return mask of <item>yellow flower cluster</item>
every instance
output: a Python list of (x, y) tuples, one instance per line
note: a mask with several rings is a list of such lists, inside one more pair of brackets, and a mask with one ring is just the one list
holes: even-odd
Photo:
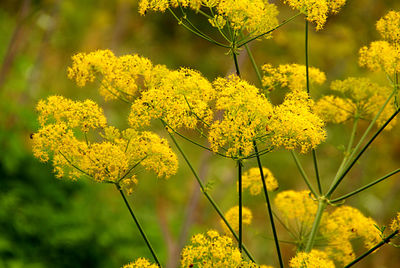
[[(381, 108), (392, 92), (389, 88), (380, 86), (366, 78), (355, 78), (351, 77), (341, 81), (338, 80), (331, 83), (331, 89), (341, 95), (341, 97), (330, 95), (325, 96), (318, 101), (314, 108), (314, 111), (327, 122), (341, 123), (349, 119), (357, 117), (363, 119), (372, 120)], [(394, 113), (395, 109), (394, 105), (390, 102), (385, 108), (377, 121), (377, 125), (380, 126)], [(394, 126), (395, 121), (394, 121), (385, 129), (389, 129)]]
[(181, 253), (181, 267), (216, 268), (221, 268), (230, 267), (235, 268), (244, 267), (248, 268), (253, 267), (258, 267), (256, 264), (243, 260), (240, 252), (238, 248), (234, 246), (231, 238), (226, 236), (220, 236), (217, 231), (211, 230), (204, 234), (196, 234), (191, 239), (191, 244), (184, 248)]
[(322, 29), (326, 21), (329, 14), (334, 14), (338, 13), (342, 6), (345, 4), (346, 0), (284, 0), (284, 3), (287, 3), (291, 7), (298, 10), (303, 13), (307, 16), (307, 20), (316, 24), (316, 29), (318, 30)]
[(354, 208), (347, 206), (343, 206), (336, 209), (327, 217), (323, 218), (320, 230), (322, 234), (328, 241), (328, 245), (325, 249), (328, 255), (341, 264), (345, 264), (353, 260), (355, 256), (352, 246), (351, 241), (356, 238), (363, 238), (365, 248), (369, 249), (381, 241), (380, 232), (375, 226), (376, 222), (372, 219), (364, 216), (361, 212)]
[(400, 43), (400, 12), (392, 11), (391, 11), (382, 18), (377, 22), (376, 27), (378, 31), (385, 40), (391, 43)]
[(400, 64), (399, 66), (400, 58), (400, 50), (399, 46), (394, 46), (386, 41), (376, 41), (371, 43), (369, 47), (365, 46), (360, 49), (360, 53), (359, 62), (360, 66), (368, 68), (373, 71), (382, 71), (392, 76), (396, 72), (400, 72)]
[[(213, 10), (213, 14), (216, 13), (212, 19), (208, 19), (213, 27), (221, 28), (228, 22), (233, 29), (238, 30), (246, 30), (250, 36), (255, 36), (266, 32), (276, 26), (278, 23), (277, 17), (278, 11), (275, 5), (271, 4), (264, 0), (243, 0), (239, 1), (235, 0), (153, 0), (139, 0), (139, 13), (143, 15), (149, 10), (162, 12), (171, 7), (175, 8), (179, 6), (197, 11), (203, 6)], [(270, 37), (270, 35), (266, 35), (266, 37)]]
[(159, 268), (159, 266), (155, 264), (150, 263), (147, 259), (143, 258), (139, 258), (133, 262), (130, 263), (123, 266), (122, 268)]
[(164, 67), (159, 66), (153, 69), (153, 76), (147, 88), (141, 91), (141, 96), (134, 101), (131, 108), (131, 112), (128, 119), (131, 126), (135, 128), (141, 126), (149, 125), (152, 119), (160, 118), (165, 121), (168, 125), (174, 129), (184, 127), (194, 129), (200, 121), (205, 124), (210, 124), (213, 114), (209, 104), (215, 97), (215, 91), (210, 82), (206, 79), (198, 72), (190, 69), (182, 68), (176, 71), (170, 71)]
[[(260, 172), (259, 168), (252, 168), (242, 174), (242, 187), (245, 189), (249, 189), (251, 195), (257, 195), (260, 193), (263, 188), (263, 184), (260, 176)], [(278, 189), (278, 183), (276, 179), (268, 168), (263, 167), (263, 171), (266, 185), (268, 191), (274, 191)]]
[(265, 128), (273, 110), (272, 106), (265, 96), (261, 94), (257, 88), (236, 76), (232, 75), (227, 78), (217, 78), (213, 84), (217, 94), (216, 105), (216, 109), (223, 112), (223, 118), (219, 120), (214, 121), (210, 127), (209, 135), (208, 139), (211, 145), (211, 149), (216, 152), (222, 148), (227, 147), (226, 155), (234, 157), (248, 156), (253, 151), (253, 140), (266, 135)]
[(383, 71), (392, 76), (395, 73), (400, 72), (400, 12), (391, 11), (377, 22), (377, 28), (384, 40), (372, 42), (369, 47), (365, 46), (360, 49), (359, 64), (372, 70), (373, 71)]
[[(279, 65), (278, 67), (274, 67), (270, 64), (266, 64), (261, 67), (264, 72), (263, 80), (263, 85), (268, 91), (272, 91), (278, 86), (283, 87), (287, 87), (292, 90), (306, 90), (306, 66), (297, 64), (291, 64)], [(324, 73), (318, 69), (313, 67), (309, 67), (309, 73), (310, 83), (321, 84), (325, 82), (326, 78)]]
[(297, 231), (300, 236), (305, 233), (307, 233), (311, 229), (314, 218), (317, 211), (317, 202), (311, 199), (309, 191), (294, 191), (290, 190), (281, 192), (275, 197), (274, 202), (276, 208), (282, 216), (284, 221), (287, 223), (294, 221), (295, 223), (295, 227), (299, 229)]
[(394, 219), (393, 219), (391, 224), (390, 227), (392, 231), (400, 230), (400, 212), (398, 212), (397, 215), (398, 216)]
[(97, 76), (101, 76), (99, 80), (101, 84), (100, 90), (100, 94), (107, 100), (117, 99), (120, 98), (124, 100), (132, 101), (139, 88), (138, 85), (139, 78), (147, 78), (151, 75), (152, 67), (150, 60), (136, 55), (128, 55), (117, 57), (109, 50), (99, 50), (91, 53), (81, 53), (77, 54), (72, 57), (72, 66), (68, 68), (68, 77), (76, 81), (77, 85), (82, 87), (89, 82), (93, 82)]
[[(237, 232), (239, 231), (239, 206), (234, 206), (225, 213), (225, 217), (228, 222), (234, 231)], [(250, 209), (246, 207), (242, 207), (242, 224), (245, 225), (250, 225), (252, 221), (253, 216), (251, 211)], [(227, 226), (226, 226), (225, 222), (221, 220), (220, 223), (223, 228), (225, 233), (227, 234), (231, 234), (231, 232)]]
[[(130, 188), (136, 183), (136, 177), (131, 170), (139, 164), (147, 170), (153, 170), (159, 176), (169, 176), (176, 173), (178, 164), (176, 155), (171, 150), (166, 140), (151, 132), (141, 132), (131, 129), (127, 129), (121, 133), (118, 129), (106, 125), (106, 120), (102, 111), (93, 101), (76, 102), (59, 96), (52, 96), (45, 100), (40, 101), (37, 107), (41, 127), (38, 132), (32, 135), (34, 155), (42, 161), (48, 161), (52, 154), (54, 169), (57, 177), (67, 177), (75, 179), (85, 175), (99, 182), (106, 182), (119, 183)], [(91, 136), (99, 135), (104, 139), (94, 143), (87, 138)], [(99, 128), (96, 132), (92, 133), (87, 130)]]
[(289, 262), (289, 267), (294, 268), (335, 268), (335, 266), (333, 262), (328, 258), (327, 254), (321, 251), (317, 250), (312, 250), (312, 251), (308, 253), (304, 252), (298, 252), (295, 257), (292, 258)]
[(292, 91), (287, 94), (282, 104), (274, 107), (272, 116), (267, 126), (267, 130), (274, 134), (270, 136), (271, 144), (275, 147), (282, 146), (289, 150), (300, 149), (300, 153), (305, 153), (312, 148), (314, 148), (326, 139), (326, 133), (323, 120), (318, 117), (313, 111), (314, 102), (309, 97), (305, 91)]
[[(353, 250), (352, 241), (357, 238), (362, 238), (364, 243), (365, 248), (369, 249), (381, 241), (380, 232), (375, 226), (376, 222), (372, 219), (364, 216), (361, 212), (354, 208), (347, 206), (342, 206), (330, 212), (325, 211), (322, 217), (319, 233), (322, 235), (324, 246), (324, 254), (330, 258), (342, 264), (348, 263), (354, 259), (355, 255)], [(312, 200), (308, 191), (285, 191), (280, 193), (275, 197), (274, 202), (275, 206), (285, 223), (289, 224), (294, 222), (294, 226), (298, 228), (297, 233), (299, 241), (298, 241), (300, 248), (304, 240), (304, 234), (307, 234), (311, 229), (318, 206), (316, 201)], [(326, 267), (324, 266), (305, 266), (308, 267)], [(302, 267), (300, 266), (292, 266), (295, 267)]]
[[(239, 1), (235, 0), (220, 0), (216, 7), (218, 14), (230, 22), (231, 27), (236, 30), (241, 30), (245, 29), (249, 34), (251, 36), (255, 36), (266, 32), (274, 27), (278, 24), (277, 15), (278, 15), (278, 11), (275, 5), (271, 4), (264, 0), (243, 0)], [(266, 35), (265, 37), (270, 37), (270, 35)]]

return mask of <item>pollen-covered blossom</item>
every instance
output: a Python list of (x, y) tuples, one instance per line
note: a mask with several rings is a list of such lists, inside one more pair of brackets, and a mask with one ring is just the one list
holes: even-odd
[[(332, 90), (340, 94), (340, 97), (331, 95), (325, 96), (318, 101), (314, 109), (317, 114), (327, 122), (341, 123), (351, 118), (358, 117), (363, 119), (372, 120), (390, 95), (391, 91), (389, 88), (380, 86), (366, 78), (355, 78), (351, 77), (342, 81), (338, 80), (331, 83), (331, 90)], [(393, 103), (389, 103), (385, 108), (380, 116), (377, 120), (377, 125), (380, 126), (396, 111)], [(389, 129), (394, 126), (395, 121), (394, 121), (385, 129)]]
[[(292, 90), (302, 90), (306, 89), (306, 66), (297, 64), (291, 64), (279, 65), (278, 67), (274, 67), (270, 64), (266, 64), (261, 67), (264, 72), (263, 80), (263, 85), (268, 91), (272, 91), (278, 86), (283, 87), (287, 87)], [(325, 83), (326, 77), (324, 73), (318, 69), (310, 66), (309, 71), (309, 77), (311, 83), (320, 84)]]
[[(153, 0), (139, 0), (139, 13), (143, 15), (149, 10), (162, 12), (171, 7), (174, 8), (181, 6), (183, 8), (189, 8), (197, 12), (203, 6), (213, 10), (214, 17), (208, 20), (212, 26), (222, 28), (228, 22), (231, 27), (236, 30), (246, 30), (250, 36), (255, 36), (266, 32), (276, 26), (278, 23), (277, 17), (278, 11), (275, 5), (271, 4), (264, 0), (243, 0), (239, 1), (235, 0)], [(265, 37), (270, 37), (270, 35), (266, 35)]]
[(329, 256), (333, 258), (338, 262), (345, 264), (353, 260), (355, 256), (351, 243), (352, 240), (358, 238), (363, 238), (365, 248), (369, 249), (381, 241), (380, 232), (375, 226), (376, 222), (372, 219), (364, 216), (361, 212), (354, 208), (347, 206), (341, 206), (329, 214), (329, 216), (324, 218), (321, 224), (320, 230), (322, 234), (328, 242), (328, 244), (325, 249)]
[(394, 46), (386, 41), (376, 41), (371, 43), (369, 47), (365, 46), (360, 49), (359, 54), (360, 54), (359, 61), (360, 66), (365, 67), (373, 71), (382, 71), (386, 73), (391, 76), (396, 72), (400, 72), (400, 46)]
[(270, 137), (271, 144), (276, 147), (283, 147), (289, 150), (299, 149), (301, 153), (305, 153), (312, 148), (314, 148), (326, 139), (326, 132), (324, 128), (324, 123), (313, 111), (314, 102), (309, 97), (305, 91), (292, 91), (287, 94), (282, 104), (274, 107), (272, 116), (266, 126), (267, 131), (273, 133)]
[(284, 0), (284, 3), (287, 3), (291, 7), (298, 10), (303, 13), (307, 16), (307, 20), (316, 24), (316, 29), (318, 30), (322, 29), (326, 21), (329, 14), (334, 14), (338, 13), (342, 6), (345, 4), (346, 0)]
[(211, 145), (211, 149), (216, 152), (224, 148), (227, 152), (223, 151), (226, 155), (234, 157), (248, 156), (253, 151), (253, 140), (261, 137), (266, 134), (265, 127), (272, 112), (272, 106), (265, 96), (261, 94), (257, 88), (236, 76), (232, 75), (227, 78), (217, 78), (213, 84), (217, 94), (216, 107), (217, 110), (223, 111), (223, 115), (221, 119), (214, 121), (210, 127), (209, 135), (208, 139)]
[(204, 234), (196, 234), (191, 239), (191, 243), (184, 248), (181, 253), (181, 267), (216, 268), (222, 268), (229, 267), (236, 268), (243, 267), (248, 268), (252, 267), (256, 268), (259, 265), (243, 260), (240, 252), (238, 248), (234, 246), (231, 238), (227, 236), (220, 236), (217, 231), (211, 230)]
[(400, 44), (400, 12), (392, 11), (390, 11), (383, 17), (377, 22), (376, 27), (378, 31), (385, 40), (391, 43), (396, 43)]
[(73, 62), (71, 67), (68, 68), (68, 77), (76, 81), (77, 85), (82, 87), (89, 82), (93, 82), (97, 76), (101, 84), (100, 89), (100, 94), (107, 100), (122, 98), (131, 102), (139, 88), (138, 80), (141, 78), (146, 78), (150, 75), (152, 68), (152, 63), (147, 59), (134, 54), (117, 57), (109, 50), (99, 50), (89, 53), (78, 53), (72, 57)]
[(162, 119), (171, 127), (175, 129), (183, 127), (194, 129), (200, 121), (205, 124), (209, 124), (212, 119), (212, 112), (209, 104), (215, 97), (215, 91), (210, 82), (198, 72), (190, 69), (184, 68), (174, 71), (170, 71), (164, 67), (160, 66), (155, 67), (146, 88), (141, 91), (141, 96), (133, 102), (128, 120), (133, 128), (149, 125), (152, 119)]
[[(257, 195), (261, 192), (263, 188), (263, 184), (260, 176), (260, 172), (259, 168), (252, 168), (242, 174), (242, 186), (244, 189), (248, 188), (250, 192), (251, 195)], [(278, 189), (278, 183), (276, 179), (268, 168), (263, 167), (263, 171), (266, 185), (268, 191), (274, 191)]]
[[(239, 206), (234, 206), (225, 213), (225, 217), (228, 222), (234, 231), (237, 232), (239, 231)], [(242, 224), (245, 225), (250, 225), (252, 221), (253, 216), (251, 211), (250, 209), (246, 207), (242, 207)], [(225, 222), (221, 220), (220, 222), (226, 234), (231, 234), (231, 232), (227, 226), (226, 226)]]
[(148, 261), (147, 259), (143, 258), (139, 258), (134, 261), (130, 263), (123, 266), (122, 268), (158, 268), (160, 267), (156, 264), (153, 264)]
[[(71, 179), (76, 179), (84, 175), (96, 181), (117, 183), (125, 187), (131, 188), (137, 182), (134, 167), (140, 164), (145, 169), (152, 170), (159, 176), (169, 176), (177, 172), (177, 158), (168, 145), (166, 140), (151, 132), (140, 132), (132, 129), (128, 129), (121, 132), (116, 128), (106, 125), (106, 120), (102, 111), (96, 104), (90, 101), (77, 102), (57, 96), (52, 96), (44, 101), (40, 101), (37, 107), (41, 128), (32, 135), (34, 156), (45, 162), (52, 156), (53, 167), (57, 177), (67, 177)], [(91, 141), (88, 137), (101, 136), (102, 140)], [(87, 110), (88, 106), (92, 110)], [(86, 106), (87, 102), (91, 105)]]
[(310, 230), (318, 207), (317, 202), (312, 199), (309, 191), (294, 191), (291, 190), (278, 193), (274, 200), (274, 203), (276, 208), (282, 216), (282, 220), (288, 223), (293, 221), (295, 222), (294, 226), (301, 229), (295, 231), (302, 232), (306, 232)]
[(292, 258), (289, 262), (289, 267), (294, 268), (335, 268), (333, 261), (331, 261), (326, 253), (322, 251), (318, 250), (312, 250), (312, 251), (308, 253), (304, 252), (298, 252), (295, 257)]

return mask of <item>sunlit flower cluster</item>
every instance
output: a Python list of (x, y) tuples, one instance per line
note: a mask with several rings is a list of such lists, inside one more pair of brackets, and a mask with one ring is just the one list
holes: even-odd
[(284, 3), (287, 3), (291, 7), (298, 10), (306, 15), (308, 21), (312, 22), (316, 24), (316, 29), (318, 30), (322, 29), (326, 21), (329, 14), (333, 14), (338, 13), (342, 6), (345, 4), (346, 0), (284, 0)]
[(139, 258), (134, 261), (130, 263), (123, 266), (122, 268), (158, 268), (160, 267), (156, 264), (153, 264), (146, 259), (144, 258)]
[(393, 219), (390, 226), (391, 230), (394, 231), (400, 230), (400, 212), (398, 212), (396, 218)]
[(314, 102), (309, 97), (305, 91), (294, 91), (287, 94), (282, 104), (274, 107), (272, 116), (266, 127), (267, 130), (274, 134), (270, 136), (272, 146), (279, 147), (281, 146), (289, 150), (299, 149), (301, 153), (305, 153), (311, 149), (314, 148), (326, 139), (326, 133), (323, 120), (318, 117), (313, 111)]
[(396, 73), (400, 73), (400, 27), (400, 12), (391, 11), (377, 22), (377, 28), (384, 40), (372, 42), (369, 47), (365, 46), (360, 49), (360, 54), (359, 61), (360, 65), (368, 68), (374, 71), (383, 71), (392, 77)]
[[(166, 140), (151, 132), (139, 132), (133, 129), (127, 129), (121, 132), (117, 129), (106, 124), (106, 120), (101, 108), (91, 101), (87, 100), (82, 102), (74, 101), (58, 96), (52, 96), (45, 100), (40, 101), (37, 107), (41, 127), (38, 132), (32, 135), (34, 156), (43, 161), (48, 161), (51, 155), (55, 173), (57, 177), (67, 177), (74, 179), (85, 176), (99, 182), (107, 182), (118, 183), (129, 188), (136, 183), (136, 176), (132, 169), (139, 164), (146, 169), (152, 170), (159, 176), (169, 176), (177, 172), (177, 158), (168, 145)], [(97, 136), (101, 136), (102, 141), (95, 141), (101, 138)]]
[(233, 157), (247, 156), (253, 151), (253, 140), (260, 138), (266, 133), (265, 128), (273, 110), (272, 106), (265, 96), (261, 94), (257, 88), (236, 76), (233, 75), (227, 78), (219, 78), (215, 80), (213, 84), (215, 88), (217, 96), (216, 105), (217, 110), (223, 111), (222, 119), (218, 119), (211, 124), (208, 139), (211, 145), (211, 149), (216, 152), (222, 148), (226, 150), (226, 154)]
[[(268, 91), (272, 91), (278, 86), (283, 88), (287, 87), (292, 90), (306, 90), (306, 66), (297, 64), (291, 64), (279, 65), (278, 67), (274, 67), (270, 64), (266, 64), (261, 67), (264, 72), (263, 80), (263, 85)], [(313, 67), (309, 67), (309, 75), (310, 83), (321, 84), (325, 82), (326, 78), (324, 73), (318, 69)]]
[[(243, 189), (249, 189), (251, 195), (257, 195), (261, 192), (263, 188), (263, 184), (261, 180), (259, 168), (252, 168), (242, 174), (242, 185)], [(274, 191), (278, 189), (278, 183), (276, 179), (268, 168), (263, 167), (263, 172), (267, 189), (269, 191)]]
[(211, 230), (204, 234), (196, 234), (191, 239), (191, 243), (182, 250), (181, 257), (181, 267), (216, 268), (221, 268), (230, 267), (234, 268), (243, 267), (259, 267), (255, 264), (243, 260), (240, 252), (238, 248), (234, 246), (231, 238), (227, 236), (221, 236), (215, 231)]
[(93, 82), (97, 77), (100, 82), (100, 93), (106, 100), (119, 99), (127, 101), (132, 101), (139, 88), (137, 81), (141, 78), (147, 78), (151, 75), (152, 67), (152, 63), (147, 59), (134, 54), (117, 57), (109, 50), (100, 50), (89, 53), (78, 53), (72, 57), (72, 66), (68, 68), (68, 78), (75, 80), (78, 86), (85, 86), (86, 83)]
[[(250, 36), (255, 36), (266, 32), (276, 26), (278, 23), (277, 17), (278, 11), (275, 5), (263, 0), (242, 0), (240, 1), (234, 0), (154, 0), (139, 0), (139, 13), (143, 15), (149, 10), (158, 12), (159, 11), (163, 12), (169, 8), (178, 8), (176, 7), (189, 8), (197, 12), (203, 6), (213, 10), (214, 17), (208, 20), (212, 26), (222, 28), (228, 23), (235, 30), (246, 30)], [(270, 35), (266, 35), (265, 37), (270, 37)]]
[(380, 231), (376, 227), (376, 222), (372, 219), (364, 216), (361, 212), (354, 208), (347, 206), (341, 206), (328, 215), (330, 216), (324, 218), (321, 224), (321, 233), (328, 240), (328, 245), (325, 249), (329, 256), (342, 264), (350, 263), (355, 257), (351, 241), (357, 238), (362, 238), (364, 243), (365, 248), (369, 249), (381, 241)]
[[(225, 213), (225, 217), (229, 224), (235, 232), (239, 232), (239, 206), (234, 206)], [(242, 207), (242, 224), (245, 225), (250, 225), (252, 221), (253, 216), (251, 211), (250, 209), (246, 207)], [(221, 220), (220, 223), (223, 228), (225, 233), (229, 235), (231, 232), (225, 222)]]
[[(327, 122), (340, 123), (353, 118), (359, 118), (369, 120), (373, 119), (383, 105), (391, 93), (390, 89), (386, 87), (380, 86), (366, 78), (355, 78), (351, 77), (341, 81), (338, 80), (331, 83), (331, 90), (332, 90), (341, 95), (339, 96), (327, 95), (321, 98), (316, 104), (314, 109), (317, 114)], [(380, 117), (377, 120), (377, 125), (380, 126), (394, 113), (395, 109), (394, 104), (390, 103), (385, 107)], [(395, 121), (393, 121), (386, 129), (393, 127)]]
[(169, 127), (176, 129), (183, 127), (194, 129), (197, 125), (199, 121), (203, 124), (210, 124), (213, 114), (210, 107), (210, 103), (215, 97), (215, 91), (210, 82), (202, 76), (199, 72), (184, 68), (174, 71), (170, 71), (165, 68), (157, 67), (153, 71), (152, 83), (149, 83), (147, 88), (141, 91), (141, 96), (132, 103), (131, 112), (129, 116), (129, 122), (132, 127), (136, 127), (149, 125), (152, 119), (161, 119), (165, 121)]
[(329, 259), (327, 254), (325, 252), (318, 250), (312, 250), (312, 251), (308, 253), (304, 252), (298, 252), (295, 257), (292, 258), (289, 262), (289, 267), (294, 268), (335, 268), (335, 266), (333, 262)]

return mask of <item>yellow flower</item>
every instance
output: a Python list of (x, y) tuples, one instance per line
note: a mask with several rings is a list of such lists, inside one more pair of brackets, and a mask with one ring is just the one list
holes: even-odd
[(150, 263), (147, 259), (143, 258), (139, 258), (135, 260), (135, 261), (125, 265), (121, 268), (159, 268), (159, 266), (155, 264)]
[(176, 129), (183, 127), (192, 129), (196, 128), (199, 122), (203, 124), (209, 124), (212, 119), (212, 112), (209, 104), (215, 97), (215, 91), (209, 81), (202, 76), (199, 72), (185, 68), (175, 71), (170, 71), (161, 66), (157, 66), (152, 71), (147, 88), (143, 88), (141, 92), (141, 96), (134, 101), (131, 107), (131, 112), (128, 119), (131, 126), (135, 128), (149, 125), (152, 119), (163, 119), (171, 128)]
[(236, 76), (232, 75), (228, 78), (217, 78), (213, 84), (217, 94), (216, 107), (217, 110), (223, 111), (223, 118), (213, 122), (210, 128), (208, 139), (211, 145), (211, 149), (216, 152), (222, 148), (226, 149), (225, 155), (236, 157), (248, 156), (253, 151), (253, 140), (260, 139), (266, 134), (265, 127), (271, 115), (272, 110), (272, 106), (263, 94), (261, 94), (257, 88)]
[(318, 206), (316, 202), (310, 197), (310, 191), (294, 191), (290, 190), (281, 192), (275, 197), (274, 202), (275, 206), (282, 218), (284, 222), (289, 223), (294, 221), (295, 222), (294, 226), (299, 229), (297, 231), (300, 236), (304, 233), (308, 233), (311, 229)]
[(382, 18), (377, 22), (376, 27), (378, 31), (384, 39), (391, 43), (399, 43), (400, 41), (400, 12), (392, 11), (390, 11)]
[[(92, 101), (77, 102), (57, 96), (53, 96), (45, 100), (40, 101), (37, 108), (41, 127), (38, 131), (32, 135), (34, 155), (42, 161), (47, 161), (52, 157), (53, 166), (57, 177), (67, 177), (71, 179), (76, 179), (84, 175), (98, 182), (110, 182), (120, 184), (129, 191), (136, 183), (135, 167), (139, 164), (148, 170), (152, 170), (159, 176), (169, 176), (176, 173), (178, 164), (176, 155), (172, 151), (166, 140), (151, 132), (139, 132), (132, 129), (128, 129), (121, 132), (116, 128), (106, 125), (106, 119), (100, 108)], [(92, 141), (88, 138), (97, 135), (104, 139)]]
[[(239, 231), (239, 206), (234, 206), (225, 213), (225, 217), (228, 222), (234, 231), (237, 232)], [(245, 225), (250, 225), (253, 217), (250, 209), (246, 207), (242, 207), (242, 224)], [(225, 222), (221, 220), (220, 222), (226, 234), (231, 234), (231, 232), (227, 226), (226, 226)]]
[(371, 43), (369, 47), (365, 46), (360, 49), (359, 54), (360, 54), (359, 61), (360, 66), (368, 68), (373, 71), (383, 71), (392, 77), (395, 72), (400, 72), (400, 67), (399, 63), (400, 57), (400, 48), (392, 45), (386, 41), (376, 41)]
[[(242, 186), (244, 189), (249, 188), (251, 195), (258, 195), (261, 191), (263, 188), (263, 184), (260, 176), (260, 172), (259, 168), (252, 168), (242, 174)], [(263, 171), (266, 185), (268, 191), (274, 191), (278, 189), (278, 183), (277, 181), (270, 170), (264, 167), (263, 166)]]
[(398, 212), (397, 215), (398, 216), (394, 219), (393, 219), (391, 224), (390, 227), (392, 231), (400, 230), (400, 212)]
[(312, 251), (308, 253), (304, 252), (298, 252), (295, 257), (291, 259), (289, 263), (289, 267), (294, 268), (335, 268), (335, 267), (334, 263), (330, 260), (325, 252), (317, 250), (312, 250)]
[(350, 241), (356, 238), (363, 238), (365, 248), (369, 249), (381, 241), (380, 232), (375, 226), (376, 222), (372, 219), (364, 216), (361, 212), (354, 208), (347, 206), (341, 206), (328, 215), (330, 216), (324, 218), (321, 224), (320, 230), (322, 234), (328, 241), (328, 245), (326, 249), (327, 253), (333, 257), (337, 261), (343, 264), (350, 262), (355, 257)]
[[(263, 82), (263, 86), (269, 91), (274, 90), (276, 86), (287, 87), (293, 91), (298, 90), (306, 90), (306, 66), (297, 64), (290, 64), (280, 65), (276, 68), (269, 64), (262, 65), (262, 70), (264, 71)], [(325, 83), (326, 77), (324, 73), (318, 69), (313, 67), (309, 67), (309, 77), (311, 83), (320, 84)]]
[(209, 230), (206, 235), (200, 234), (194, 235), (191, 239), (191, 244), (186, 246), (181, 253), (181, 267), (215, 268), (236, 267), (259, 267), (251, 262), (248, 262), (242, 259), (239, 249), (233, 245), (231, 237), (225, 236), (220, 236), (215, 230)]
[(330, 13), (334, 14), (339, 12), (340, 8), (345, 4), (346, 0), (284, 0), (284, 3), (287, 3), (291, 8), (296, 9), (303, 13), (307, 16), (307, 20), (316, 24), (316, 29), (318, 30), (322, 29), (326, 21), (329, 14)]
[[(338, 92), (342, 97), (330, 96), (325, 96), (318, 101), (314, 110), (327, 122), (341, 123), (348, 119), (357, 117), (363, 119), (372, 120), (390, 95), (391, 91), (389, 88), (380, 86), (366, 78), (355, 78), (351, 77), (341, 81), (338, 80), (331, 83), (331, 90)], [(380, 127), (395, 111), (394, 103), (389, 103), (385, 108), (376, 123)], [(396, 120), (393, 120), (390, 125), (387, 126), (386, 130), (390, 130), (395, 124)]]
[(270, 137), (271, 143), (274, 147), (279, 147), (281, 146), (289, 150), (300, 149), (300, 153), (305, 153), (315, 147), (326, 139), (326, 132), (324, 128), (324, 123), (313, 111), (314, 102), (309, 97), (305, 91), (294, 91), (287, 94), (282, 104), (275, 107), (274, 108), (273, 114), (266, 127), (271, 133)]

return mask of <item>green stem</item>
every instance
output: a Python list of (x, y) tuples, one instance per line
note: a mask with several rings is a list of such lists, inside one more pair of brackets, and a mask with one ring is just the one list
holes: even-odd
[(309, 55), (308, 51), (309, 49), (308, 32), (308, 21), (306, 17), (305, 24), (305, 51), (306, 69), (306, 81), (307, 93), (310, 94), (310, 89), (309, 72)]
[(350, 155), (352, 146), (353, 146), (354, 140), (355, 137), (358, 124), (359, 117), (357, 115), (354, 119), (353, 127), (352, 130), (350, 138), (348, 143), (347, 148), (344, 154), (344, 157), (338, 169), (336, 176), (338, 176), (342, 171), (344, 167), (344, 166), (348, 159)]
[(360, 188), (345, 195), (335, 199), (334, 199), (329, 202), (334, 203), (339, 202), (363, 191), (386, 179), (400, 172), (400, 169), (397, 169), (382, 177)]
[(235, 65), (237, 77), (238, 75), (240, 78), (241, 74), (240, 76), (240, 71), (238, 62), (237, 55), (235, 49), (236, 48), (232, 48), (232, 52)]
[(326, 199), (320, 198), (318, 202), (318, 208), (313, 224), (305, 249), (306, 252), (310, 252), (313, 246), (316, 235), (322, 218), (323, 213), (327, 205), (327, 203)]
[(315, 191), (312, 186), (309, 179), (302, 166), (295, 152), (291, 151), (291, 154), (295, 162), (297, 167), (305, 182), (307, 186), (311, 192), (314, 196), (316, 199), (319, 196)]
[(350, 267), (352, 266), (360, 261), (382, 246), (390, 242), (391, 239), (399, 233), (399, 230), (397, 230), (395, 231), (375, 246), (350, 263), (343, 267), (346, 268)]
[(391, 117), (383, 124), (362, 149), (352, 161), (345, 170), (340, 177), (337, 178), (333, 183), (327, 194), (326, 195), (329, 199), (333, 192), (337, 187), (346, 175), (351, 169), (357, 161), (375, 139), (384, 129), (397, 115), (400, 111), (400, 109), (397, 110), (397, 111), (393, 113)]
[(318, 187), (319, 195), (322, 195), (322, 189), (319, 173), (318, 165), (317, 160), (316, 153), (315, 149), (312, 149), (313, 159), (315, 173)]
[(242, 210), (243, 206), (242, 201), (242, 164), (241, 160), (239, 160), (237, 161), (238, 169), (238, 188), (239, 194), (238, 192), (239, 204), (239, 250), (242, 251), (242, 244), (243, 240), (242, 238), (243, 234), (242, 234), (243, 232), (242, 227), (243, 229), (242, 222)]
[(196, 35), (216, 45), (226, 48), (230, 48), (230, 46), (226, 45), (223, 44), (216, 41), (204, 34), (200, 32), (198, 32), (192, 29), (185, 24), (183, 22), (172, 10), (173, 9), (168, 8), (168, 9), (174, 17), (178, 22), (178, 24), (182, 25), (185, 28)]
[(271, 203), (268, 194), (267, 186), (265, 180), (265, 176), (264, 176), (262, 164), (260, 158), (258, 154), (258, 150), (257, 145), (255, 141), (253, 141), (254, 149), (256, 153), (257, 157), (257, 161), (263, 186), (264, 195), (266, 200), (269, 216), (272, 230), (276, 249), (277, 251), (280, 267), (283, 268), (284, 266), (282, 258), (280, 249), (279, 242), (275, 225), (273, 215)]
[[(208, 194), (206, 189), (203, 183), (194, 169), (191, 163), (182, 149), (176, 140), (172, 133), (168, 132), (169, 135), (171, 139), (181, 154), (188, 166), (198, 183), (204, 195), (211, 204), (217, 213), (224, 222), (233, 235), (237, 241), (239, 241), (239, 237), (238, 236), (229, 223), (218, 206), (209, 194)], [(242, 246), (243, 250), (252, 262), (256, 262), (255, 261), (253, 257), (247, 249), (245, 245), (243, 243)]]
[(284, 25), (291, 21), (302, 13), (299, 13), (286, 20), (281, 23), (273, 28), (261, 34), (244, 41), (241, 42), (237, 47), (239, 48), (251, 42), (252, 41), (257, 39), (261, 37), (274, 31)]
[[(345, 169), (344, 173), (338, 172), (335, 177), (326, 196), (329, 198), (332, 193), (338, 185), (343, 178), (351, 168), (354, 164), (356, 160), (352, 160), (354, 161), (349, 165), (347, 165), (349, 160), (350, 162), (356, 154), (358, 150), (374, 125), (386, 106), (389, 102), (390, 100), (395, 94), (397, 90), (395, 88), (385, 102), (373, 119), (369, 125), (360, 139), (358, 143), (352, 151), (351, 155), (348, 157), (348, 161), (343, 165), (348, 167)], [(399, 109), (398, 109), (391, 118), (388, 119), (384, 125), (385, 126), (396, 116), (399, 111)], [(376, 138), (377, 135), (374, 135), (373, 139), (369, 139), (371, 140), (367, 143), (368, 146), (364, 147), (363, 151), (361, 152), (365, 151), (366, 147), (368, 147), (371, 142), (372, 144), (372, 140)], [(383, 130), (382, 126), (378, 131), (378, 134)], [(359, 153), (358, 158), (363, 153)], [(357, 156), (356, 159), (358, 159)]]
[(128, 202), (121, 188), (118, 184), (115, 184), (117, 189), (120, 193), (131, 215), (136, 225), (139, 230), (141, 235), (145, 242), (153, 257), (155, 261), (159, 267), (162, 267), (151, 245), (147, 237), (142, 228)]

